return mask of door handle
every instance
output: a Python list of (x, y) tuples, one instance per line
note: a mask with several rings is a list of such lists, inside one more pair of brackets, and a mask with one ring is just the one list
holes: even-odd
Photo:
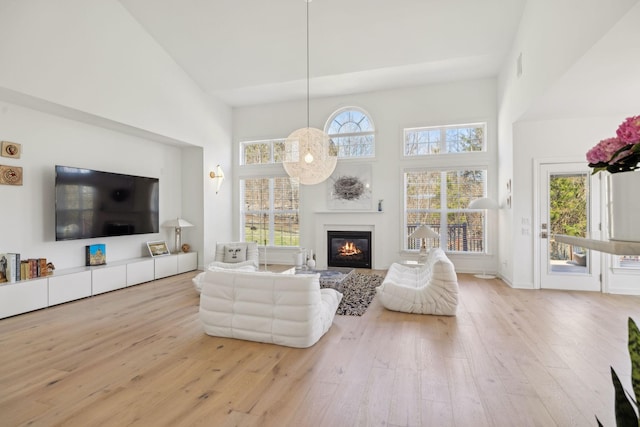
[(548, 237), (548, 233), (545, 231), (544, 231), (540, 233), (540, 237), (543, 239), (549, 238)]

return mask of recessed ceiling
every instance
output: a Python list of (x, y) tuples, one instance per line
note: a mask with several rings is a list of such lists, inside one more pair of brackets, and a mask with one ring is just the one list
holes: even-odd
[[(363, 92), (455, 80), (495, 76), (512, 44), (526, 0), (315, 0), (309, 4), (309, 18), (311, 97)], [(232, 106), (242, 106), (306, 98), (306, 0), (163, 0), (119, 0), (142, 26), (206, 92)]]

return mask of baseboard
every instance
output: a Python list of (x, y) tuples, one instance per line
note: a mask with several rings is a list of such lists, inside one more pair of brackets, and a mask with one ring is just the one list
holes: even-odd
[(621, 288), (609, 287), (608, 292), (606, 292), (610, 294), (627, 295), (636, 296), (640, 296), (640, 289), (636, 288)]
[(504, 275), (499, 275), (500, 280), (501, 280), (510, 287), (513, 288), (513, 285), (510, 280), (503, 276)]
[(510, 286), (514, 289), (523, 289), (530, 290), (535, 289), (533, 285), (533, 283), (525, 283), (521, 282), (519, 283), (515, 283), (511, 285)]

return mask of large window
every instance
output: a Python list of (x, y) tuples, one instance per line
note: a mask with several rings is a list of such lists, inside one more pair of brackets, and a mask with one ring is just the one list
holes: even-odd
[(274, 178), (260, 178), (244, 179), (240, 181), (243, 206), (241, 213), (243, 241), (257, 241), (260, 245), (279, 246), (299, 246), (298, 181), (287, 177), (276, 177)]
[[(474, 210), (468, 208), (469, 202), (486, 194), (486, 170), (482, 169), (438, 170), (414, 170), (405, 172), (405, 237), (422, 224), (429, 226), (440, 235), (440, 240), (444, 240), (446, 251), (457, 252), (482, 253), (486, 251), (486, 219), (484, 210)], [(416, 239), (406, 238), (405, 243), (405, 249), (419, 249), (420, 242)], [(431, 246), (442, 246), (439, 241)]]
[(252, 141), (242, 142), (240, 145), (241, 150), (240, 163), (242, 165), (271, 164), (276, 163), (282, 163), (284, 156), (285, 139), (275, 139), (273, 140)]
[(472, 124), (432, 127), (424, 127), (405, 129), (404, 134), (404, 156), (436, 155), (441, 154), (486, 151), (485, 136), (485, 123)]
[(339, 158), (350, 158), (375, 157), (375, 128), (368, 114), (362, 110), (354, 107), (351, 107), (339, 110), (330, 117), (325, 127), (325, 131), (337, 147)]
[(278, 246), (299, 246), (299, 185), (298, 181), (287, 176), (275, 165), (282, 162), (284, 150), (284, 139), (273, 139), (271, 140), (249, 141), (240, 143), (240, 226), (241, 241), (256, 241), (259, 245)]
[[(473, 253), (487, 253), (487, 219), (485, 210), (469, 209), (470, 202), (476, 199), (487, 195), (487, 178), (488, 164), (486, 134), (486, 123), (471, 123), (440, 126), (432, 126), (409, 128), (404, 129), (403, 153), (407, 166), (404, 175), (404, 235), (408, 236), (420, 225), (427, 225), (440, 235), (436, 242), (429, 242), (429, 246), (442, 248), (450, 252)], [(407, 237), (404, 241), (404, 250), (419, 250), (420, 239), (411, 239)], [(465, 152), (465, 156), (454, 156)]]

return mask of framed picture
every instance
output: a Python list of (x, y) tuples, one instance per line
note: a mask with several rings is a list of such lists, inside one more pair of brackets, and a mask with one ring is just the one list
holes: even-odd
[(328, 180), (328, 208), (338, 210), (370, 210), (372, 207), (372, 198), (371, 179), (372, 173), (370, 164), (355, 164), (349, 163), (344, 165), (338, 165), (333, 173)]
[(8, 166), (4, 165), (0, 165), (0, 184), (9, 185), (17, 185), (19, 186), (23, 185), (23, 172), (22, 167)]
[(85, 253), (85, 265), (87, 266), (106, 265), (106, 244), (94, 244), (92, 245), (87, 245)]
[(20, 158), (21, 152), (21, 144), (16, 143), (8, 141), (1, 141), (1, 150), (0, 155), (4, 157), (16, 158)]
[(147, 242), (147, 246), (149, 250), (151, 256), (154, 257), (166, 255), (170, 254), (169, 250), (165, 241), (156, 241), (152, 242)]

